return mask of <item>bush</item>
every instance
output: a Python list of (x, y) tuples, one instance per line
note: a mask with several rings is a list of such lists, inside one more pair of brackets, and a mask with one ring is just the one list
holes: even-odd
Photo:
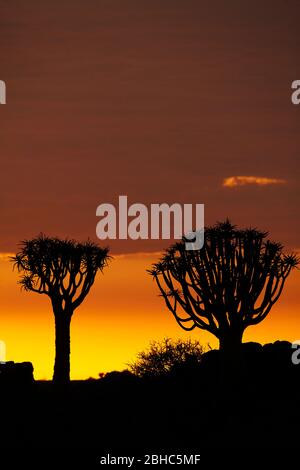
[(140, 377), (147, 377), (164, 375), (172, 371), (176, 367), (190, 363), (196, 364), (200, 363), (202, 355), (205, 351), (202, 345), (198, 341), (190, 339), (186, 340), (173, 340), (170, 338), (165, 338), (162, 342), (156, 341), (151, 342), (148, 350), (138, 353), (136, 362), (128, 364), (131, 371), (136, 375)]

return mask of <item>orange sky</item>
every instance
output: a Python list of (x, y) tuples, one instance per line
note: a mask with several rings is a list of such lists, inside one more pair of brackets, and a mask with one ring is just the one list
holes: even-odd
[[(8, 104), (0, 106), (0, 218), (1, 224), (0, 253), (16, 252), (19, 241), (39, 234), (96, 241), (96, 207), (102, 203), (116, 203), (119, 195), (128, 195), (128, 203), (204, 203), (206, 226), (229, 217), (234, 224), (270, 231), (272, 239), (282, 242), (290, 250), (299, 249), (300, 107), (291, 104), (291, 83), (300, 77), (299, 0), (254, 0), (250, 2), (214, 0), (203, 2), (196, 0), (59, 0), (14, 0), (0, 3), (0, 79), (6, 82)], [(72, 378), (84, 378), (109, 369), (120, 369), (154, 338), (185, 336), (157, 296), (155, 287), (145, 270), (169, 243), (158, 241), (116, 241), (109, 242), (112, 256), (121, 254), (98, 280), (87, 300), (75, 314), (72, 324)], [(54, 357), (54, 324), (48, 298), (21, 292), (16, 284), (16, 275), (2, 256), (0, 263), (0, 340), (6, 340), (8, 358), (18, 361), (32, 360), (37, 378), (50, 378)], [(300, 336), (298, 288), (300, 273), (294, 273), (280, 302), (263, 324), (249, 331), (244, 338), (266, 342), (280, 337), (292, 340)], [(201, 338), (215, 346), (214, 340), (203, 334)]]
[[(99, 372), (126, 368), (126, 364), (135, 358), (137, 352), (144, 349), (154, 339), (160, 340), (167, 336), (174, 338), (191, 336), (199, 339), (204, 344), (209, 343), (214, 347), (218, 346), (215, 338), (207, 333), (197, 330), (190, 334), (181, 330), (157, 293), (155, 284), (145, 271), (157, 257), (158, 253), (117, 256), (103, 275), (98, 275), (98, 279), (86, 301), (76, 310), (72, 321), (71, 334), (71, 375), (73, 379), (97, 377)], [(2, 255), (0, 262), (1, 295), (0, 300), (0, 338), (7, 343), (7, 359), (18, 361), (30, 360), (34, 365), (35, 377), (39, 379), (51, 378), (54, 358), (54, 321), (49, 300), (46, 296), (42, 296), (32, 293), (21, 292), (16, 284), (17, 273), (12, 271), (10, 263)], [(259, 325), (248, 329), (243, 340), (253, 340), (263, 342), (285, 339), (292, 341), (300, 338), (300, 302), (298, 292), (300, 272), (296, 271), (290, 278), (281, 299), (265, 321)]]

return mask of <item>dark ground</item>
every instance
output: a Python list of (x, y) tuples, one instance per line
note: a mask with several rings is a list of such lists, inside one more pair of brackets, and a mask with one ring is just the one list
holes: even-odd
[(140, 379), (127, 372), (114, 372), (99, 380), (73, 381), (67, 387), (59, 388), (50, 382), (35, 382), (11, 383), (0, 381), (1, 405), (1, 452), (5, 450), (16, 456), (16, 451), (34, 456), (39, 451), (49, 458), (63, 451), (73, 456), (79, 453), (97, 458), (107, 453), (124, 455), (150, 453), (190, 452), (213, 456), (218, 451), (225, 454), (239, 450), (250, 456), (254, 450), (261, 450), (274, 455), (279, 449), (294, 450), (300, 448), (299, 428), (300, 424), (300, 365), (294, 365), (291, 360), (292, 349), (289, 342), (277, 342), (272, 345), (261, 346), (253, 343), (244, 347), (238, 375), (225, 377), (219, 351), (212, 351), (206, 354), (202, 364), (195, 366), (189, 364), (179, 367), (164, 377)]

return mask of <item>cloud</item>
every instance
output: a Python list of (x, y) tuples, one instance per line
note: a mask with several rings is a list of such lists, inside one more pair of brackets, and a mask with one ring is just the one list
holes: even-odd
[(232, 177), (225, 178), (223, 181), (223, 186), (226, 187), (230, 188), (240, 186), (249, 185), (255, 185), (262, 186), (278, 184), (285, 184), (286, 180), (281, 179), (264, 177), (252, 176), (230, 176)]

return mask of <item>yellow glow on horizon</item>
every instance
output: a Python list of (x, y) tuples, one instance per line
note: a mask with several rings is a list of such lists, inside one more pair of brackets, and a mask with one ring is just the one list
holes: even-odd
[[(71, 379), (84, 379), (90, 377), (98, 377), (98, 373), (113, 370), (121, 370), (127, 367), (127, 363), (133, 361), (140, 350), (147, 348), (151, 340), (160, 340), (167, 336), (174, 338), (196, 337), (205, 345), (209, 342), (212, 347), (217, 347), (217, 341), (211, 334), (199, 330), (188, 333), (181, 330), (159, 296), (154, 282), (145, 270), (158, 259), (159, 254), (139, 254), (116, 256), (109, 267), (105, 269), (103, 275), (99, 274), (90, 294), (79, 308), (75, 311), (71, 326)], [(7, 359), (18, 362), (27, 361), (33, 362), (36, 379), (51, 379), (54, 360), (54, 321), (49, 297), (21, 291), (17, 283), (18, 277), (7, 258), (1, 257), (0, 263), (0, 340), (6, 341)], [(270, 342), (279, 339), (295, 340), (300, 338), (300, 305), (298, 291), (300, 272), (296, 270), (289, 278), (281, 299), (275, 306), (265, 321), (255, 327), (248, 328), (244, 336), (244, 341)]]

